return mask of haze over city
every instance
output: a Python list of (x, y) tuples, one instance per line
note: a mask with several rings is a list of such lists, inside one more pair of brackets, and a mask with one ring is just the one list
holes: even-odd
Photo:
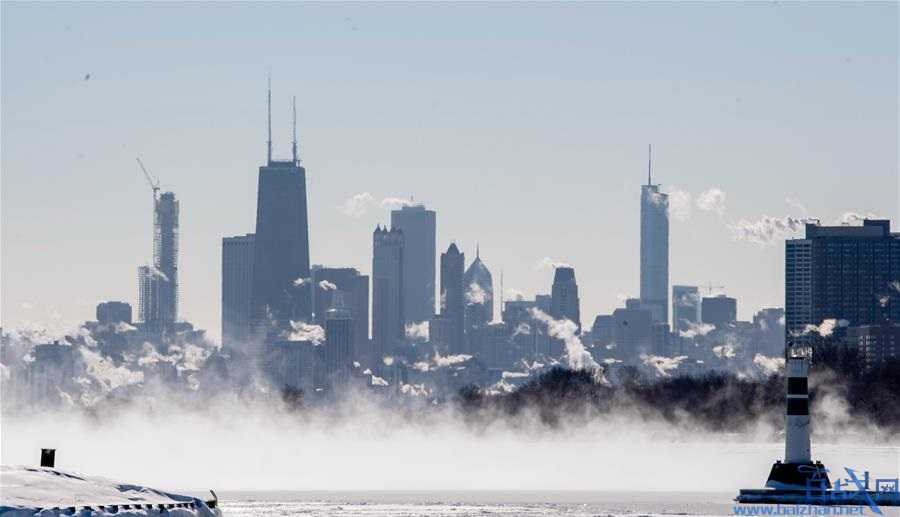
[(477, 244), (498, 288), (502, 270), (508, 299), (514, 289), (528, 296), (548, 291), (554, 272), (540, 265), (545, 258), (576, 267), (585, 322), (638, 294), (640, 185), (646, 181), (647, 143), (653, 143), (653, 177), (671, 197), (670, 283), (721, 286), (738, 300), (739, 318), (748, 320), (758, 308), (783, 306), (783, 238), (800, 234), (776, 235), (769, 244), (756, 243), (737, 230), (764, 217), (816, 217), (835, 225), (846, 212), (897, 218), (897, 4), (714, 4), (563, 4), (367, 5), (363, 4), (165, 5), (140, 4), (56, 5), (6, 3), (3, 7), (3, 327), (40, 326), (65, 329), (91, 317), (98, 299), (137, 301), (135, 268), (149, 256), (150, 192), (134, 160), (137, 155), (181, 203), (180, 314), (218, 339), (221, 237), (253, 231), (258, 167), (265, 162), (265, 76), (272, 75), (275, 158), (290, 156), (290, 97), (297, 96), (300, 155), (307, 170), (311, 263), (371, 269), (371, 231), (390, 220), (385, 198), (416, 199), (437, 212), (438, 251), (454, 240), (471, 259)]

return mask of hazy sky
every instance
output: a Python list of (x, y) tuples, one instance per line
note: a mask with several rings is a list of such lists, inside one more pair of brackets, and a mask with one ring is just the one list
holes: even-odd
[[(297, 94), (301, 152), (308, 174), (311, 262), (371, 269), (371, 233), (376, 223), (390, 220), (382, 198), (414, 196), (437, 211), (439, 249), (456, 240), (471, 261), (477, 241), (496, 281), (529, 295), (549, 291), (552, 272), (537, 265), (545, 257), (575, 265), (585, 325), (638, 291), (639, 186), (646, 178), (646, 143), (654, 143), (654, 176), (666, 190), (689, 193), (692, 210), (671, 223), (670, 283), (723, 285), (738, 300), (739, 316), (748, 319), (758, 307), (783, 305), (783, 236), (767, 247), (734, 239), (733, 225), (763, 217), (814, 216), (832, 224), (847, 210), (898, 218), (898, 7), (896, 3), (403, 3), (268, 4), (2, 3), (2, 323), (6, 328), (37, 324), (55, 326), (92, 318), (96, 302), (117, 298), (137, 303), (137, 267), (150, 258), (151, 195), (134, 159), (137, 155), (181, 201), (181, 316), (219, 336), (221, 237), (254, 230), (257, 168), (265, 158), (265, 76), (272, 71), (276, 156), (290, 153), (290, 95)], [(375, 201), (357, 218), (339, 210), (347, 199), (368, 192)], [(726, 202), (701, 210), (695, 201), (710, 187), (723, 190)]]

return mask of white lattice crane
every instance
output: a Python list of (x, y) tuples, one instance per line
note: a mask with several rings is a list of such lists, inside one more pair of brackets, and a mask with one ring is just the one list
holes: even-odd
[(153, 192), (153, 197), (155, 201), (158, 198), (159, 184), (158, 178), (154, 178), (147, 170), (144, 165), (140, 157), (136, 157), (137, 161), (145, 177)]

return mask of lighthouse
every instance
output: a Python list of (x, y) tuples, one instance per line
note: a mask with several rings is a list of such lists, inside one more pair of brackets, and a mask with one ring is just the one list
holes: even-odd
[(812, 489), (825, 490), (831, 487), (825, 467), (821, 462), (812, 463), (811, 456), (808, 377), (811, 349), (805, 346), (793, 346), (789, 345), (786, 350), (786, 366), (785, 451), (784, 462), (777, 461), (773, 466), (766, 484), (767, 488), (782, 489)]
[(786, 403), (785, 426), (785, 464), (807, 464), (811, 462), (810, 439), (810, 426), (808, 380), (809, 358), (803, 349), (791, 348), (786, 359)]

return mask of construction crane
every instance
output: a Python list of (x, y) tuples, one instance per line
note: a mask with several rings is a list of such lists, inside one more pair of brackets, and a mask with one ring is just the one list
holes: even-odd
[(153, 197), (155, 201), (158, 197), (159, 185), (159, 180), (152, 177), (145, 167), (140, 157), (136, 157), (137, 161), (145, 177), (153, 192)]
[(713, 289), (721, 290), (724, 291), (725, 287), (726, 286), (715, 286), (711, 284), (711, 281), (707, 286), (703, 286), (707, 291), (707, 295), (710, 296), (712, 295)]

